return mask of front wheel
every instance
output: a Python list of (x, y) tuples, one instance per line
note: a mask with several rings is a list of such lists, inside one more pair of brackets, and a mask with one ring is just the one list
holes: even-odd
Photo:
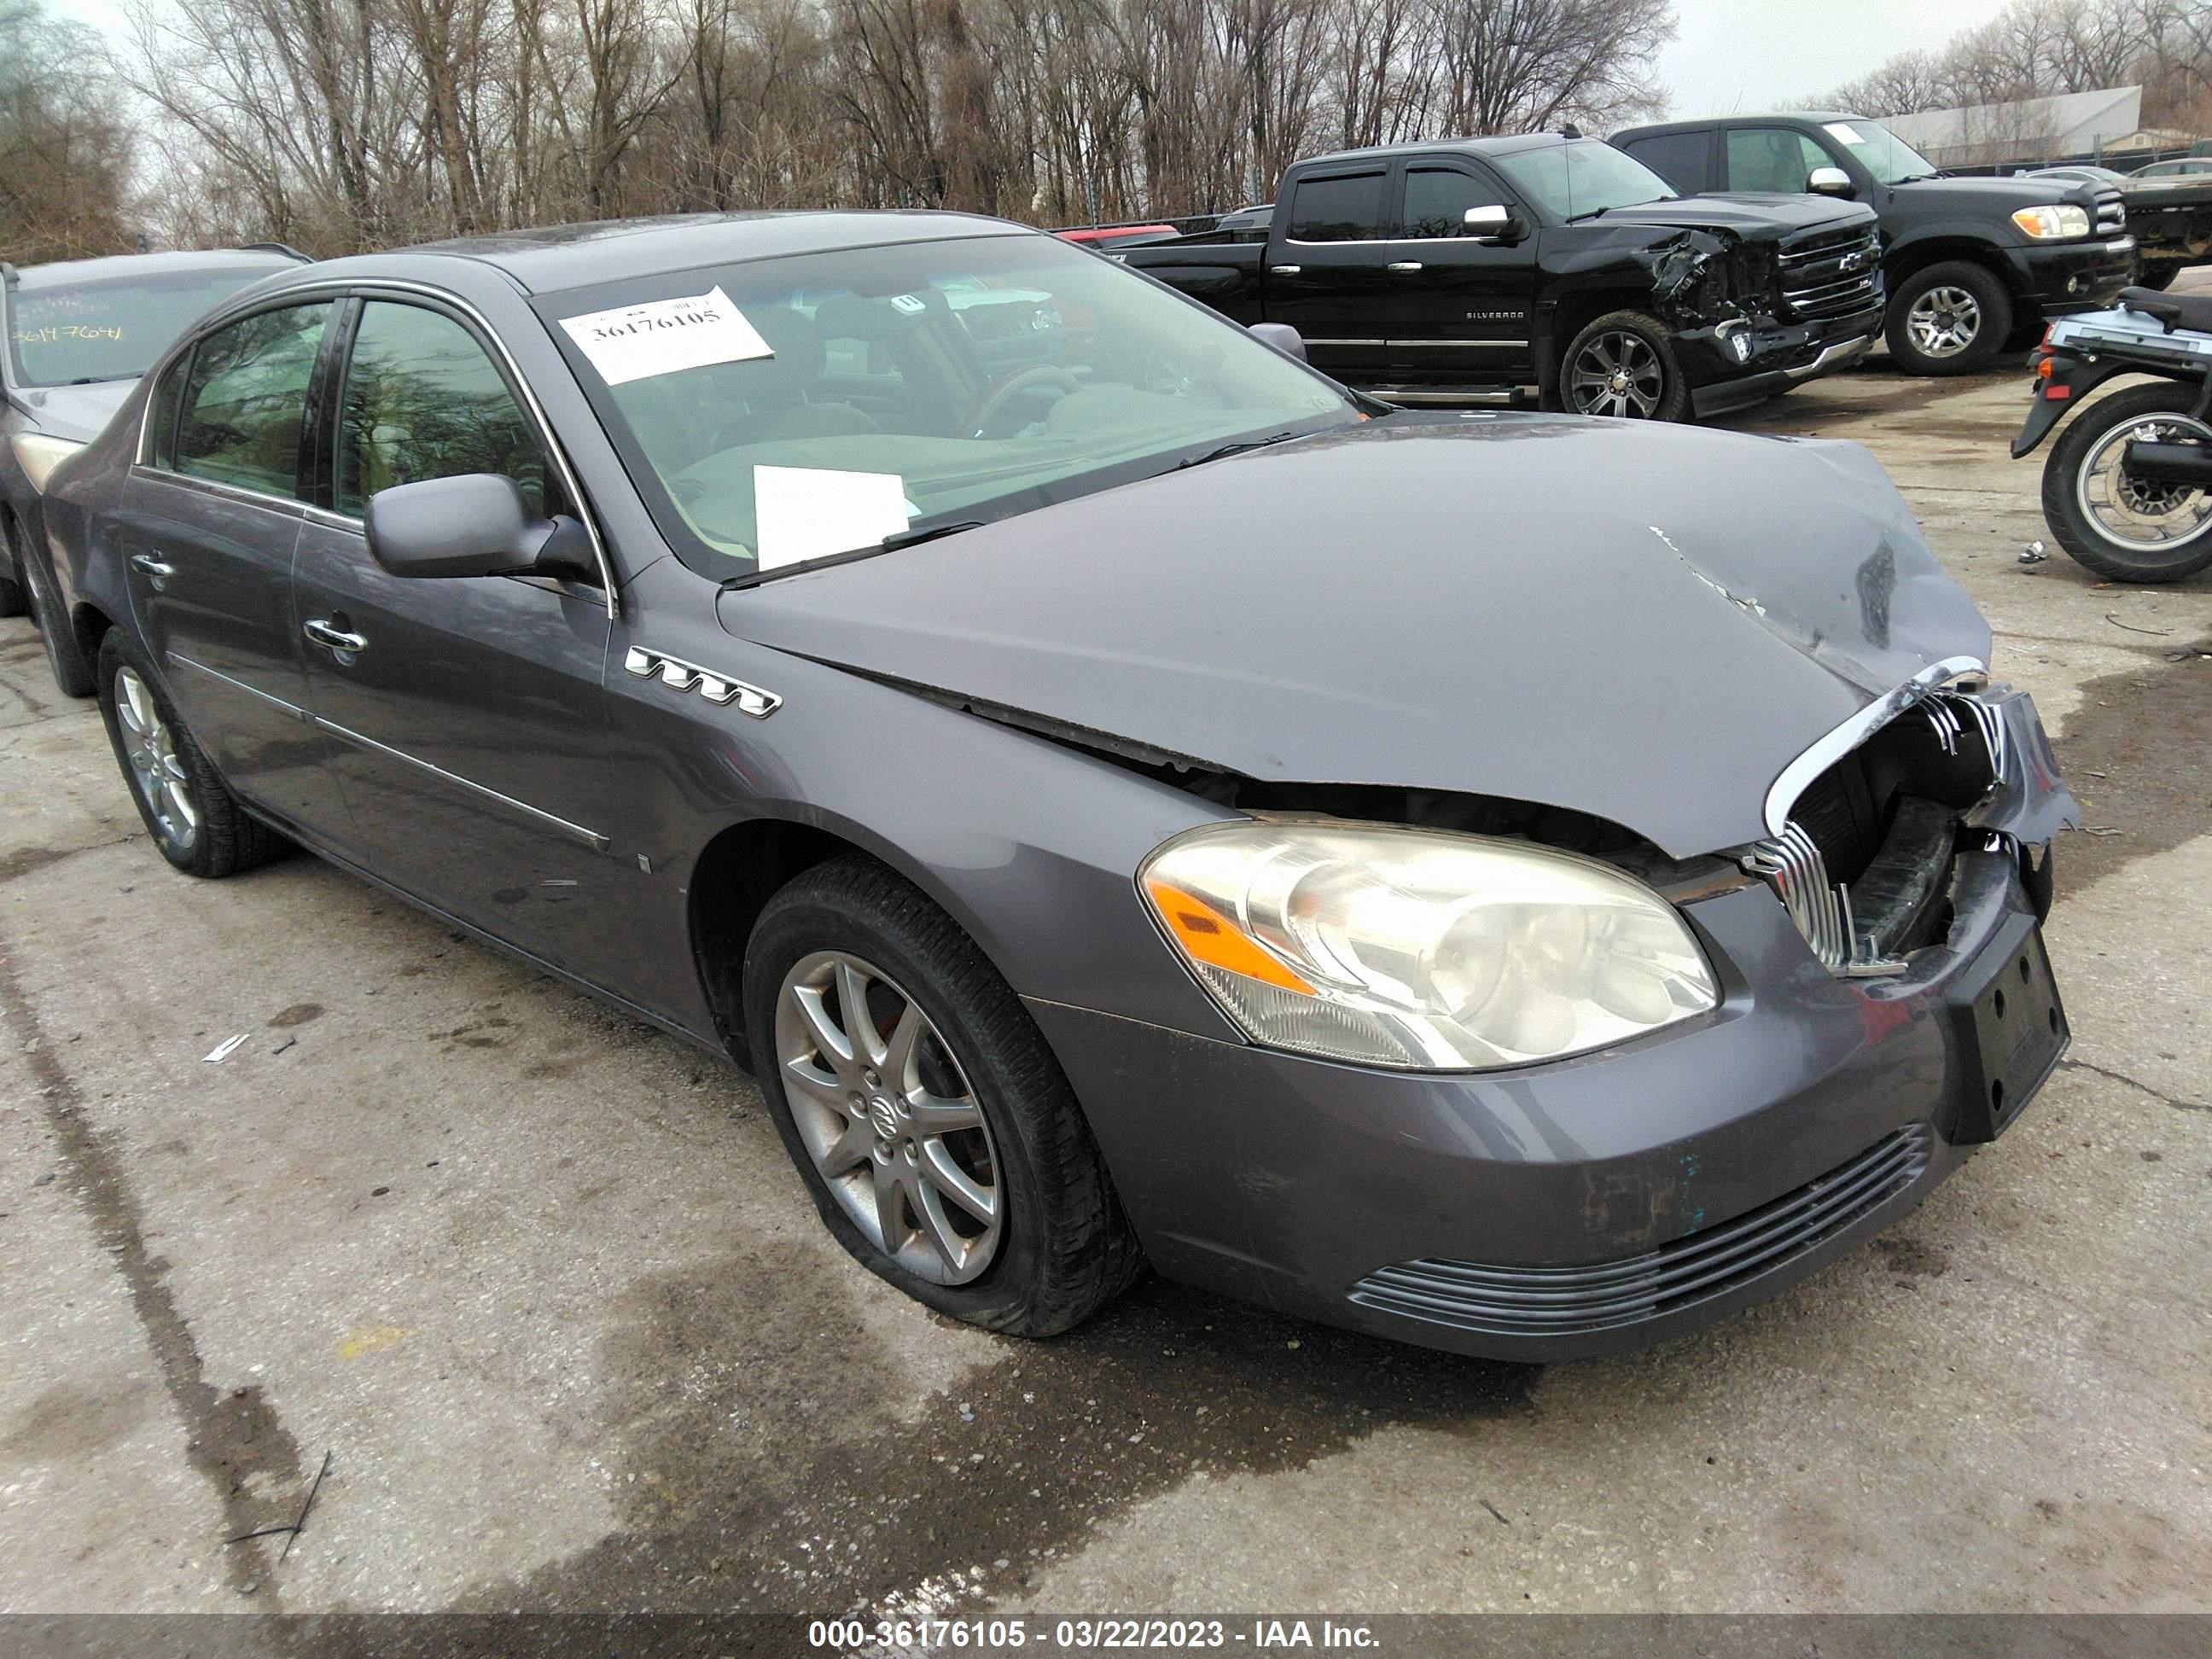
[(1945, 378), (1977, 372), (1987, 367), (2004, 345), (2012, 325), (2013, 306), (2002, 281), (1987, 268), (1967, 261), (1948, 261), (1928, 266), (1892, 290), (1886, 336), (1891, 356), (1910, 374)]
[(2043, 472), (2042, 497), (2046, 520), (2063, 548), (2083, 567), (2106, 580), (2155, 584), (2179, 580), (2212, 565), (2212, 490), (2136, 478), (2124, 470), (2125, 448), (2131, 441), (2194, 441), (2212, 447), (2212, 427), (2191, 414), (2199, 394), (2194, 387), (2160, 384), (2130, 387), (2096, 401), (2080, 413), (2054, 446)]
[(908, 882), (857, 854), (818, 865), (776, 893), (763, 908), (745, 951), (743, 979), (746, 1033), (766, 1103), (829, 1231), (863, 1265), (909, 1295), (946, 1315), (1012, 1335), (1048, 1336), (1070, 1328), (1114, 1299), (1141, 1270), (1142, 1257), (1070, 1086), (1018, 998), (959, 926)]
[(1640, 313), (1621, 311), (1599, 317), (1574, 336), (1561, 360), (1558, 391), (1559, 403), (1568, 412), (1593, 416), (1675, 422), (1687, 418), (1691, 401), (1668, 329), (1656, 319)]

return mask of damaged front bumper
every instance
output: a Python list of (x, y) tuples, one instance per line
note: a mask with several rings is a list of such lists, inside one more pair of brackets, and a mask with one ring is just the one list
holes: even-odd
[(1731, 320), (1676, 335), (1676, 350), (1689, 384), (1693, 412), (1700, 418), (1750, 406), (1811, 379), (1850, 367), (1865, 356), (1880, 336), (1883, 308), (1877, 305), (1841, 317), (1784, 325), (1767, 319)]
[(1890, 975), (1852, 977), (1820, 959), (1775, 891), (1752, 880), (1682, 903), (1723, 985), (1723, 1003), (1706, 1017), (1615, 1048), (1540, 1066), (1468, 1075), (1382, 1073), (1188, 1035), (1049, 1001), (1029, 1003), (1074, 1086), (1152, 1262), (1166, 1275), (1376, 1334), (1474, 1354), (1540, 1362), (1593, 1355), (1678, 1335), (1771, 1295), (1894, 1222), (2014, 1117), (2056, 1066), (2069, 1036), (2039, 929), (2050, 897), (2049, 839), (2071, 810), (2026, 698), (1996, 693), (2016, 764), (1958, 823), (1931, 928)]

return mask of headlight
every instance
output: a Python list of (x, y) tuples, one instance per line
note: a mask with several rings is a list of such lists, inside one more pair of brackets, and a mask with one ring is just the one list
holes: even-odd
[(2068, 204), (2021, 209), (2011, 216), (2014, 223), (2029, 238), (2039, 240), (2057, 240), (2087, 236), (2092, 227), (2088, 212), (2083, 208)]
[(1712, 969), (1679, 913), (1651, 890), (1611, 866), (1525, 842), (1371, 825), (1243, 821), (1191, 831), (1166, 843), (1146, 861), (1139, 883), (1165, 933), (1237, 1027), (1261, 1044), (1332, 1059), (1399, 1068), (1442, 1071), (1507, 1066), (1582, 1052), (1636, 1036), (1714, 1008), (1720, 999)]
[(19, 434), (11, 440), (16, 459), (35, 490), (44, 494), (48, 476), (61, 461), (85, 447), (80, 442), (41, 434)]

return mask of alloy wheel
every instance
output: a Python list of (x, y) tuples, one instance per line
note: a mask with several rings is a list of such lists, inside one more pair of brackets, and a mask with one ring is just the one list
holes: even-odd
[(125, 757), (135, 787), (164, 840), (180, 851), (190, 848), (198, 837), (201, 819), (185, 765), (149, 687), (135, 670), (125, 665), (116, 672), (114, 702)]
[(1906, 327), (1916, 348), (1929, 358), (1950, 358), (1970, 349), (1981, 332), (1983, 319), (1981, 306), (1973, 295), (1963, 287), (1946, 284), (1933, 287), (1914, 301), (1907, 314)]
[(2212, 493), (2188, 484), (2172, 484), (2136, 478), (2124, 470), (2125, 447), (2131, 441), (2155, 442), (2178, 440), (2212, 445), (2212, 428), (2190, 416), (2178, 414), (2118, 423), (2098, 441), (2076, 479), (2076, 500), (2084, 517), (2108, 540), (2132, 550), (2153, 551), (2173, 548), (2196, 539), (2212, 526)]
[(969, 1283), (988, 1268), (1000, 1249), (1006, 1202), (990, 1130), (964, 1070), (936, 1025), (907, 992), (880, 969), (854, 955), (832, 951), (805, 955), (787, 974), (775, 1006), (777, 1061), (794, 1125), (823, 1182), (856, 1228), (903, 1269), (928, 1282), (948, 1285)]
[(1568, 370), (1570, 398), (1576, 413), (1624, 418), (1651, 418), (1665, 397), (1665, 367), (1650, 343), (1632, 331), (1613, 331), (1592, 337), (1580, 348)]

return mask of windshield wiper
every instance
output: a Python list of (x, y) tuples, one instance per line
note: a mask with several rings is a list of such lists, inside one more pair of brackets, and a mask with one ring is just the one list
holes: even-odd
[(1178, 462), (1174, 470), (1182, 470), (1206, 463), (1264, 447), (1307, 434), (1296, 431), (1283, 431), (1258, 439), (1233, 441)]
[(981, 527), (986, 520), (966, 520), (907, 530), (885, 536), (878, 544), (878, 550), (888, 551), (915, 545), (944, 537)]

